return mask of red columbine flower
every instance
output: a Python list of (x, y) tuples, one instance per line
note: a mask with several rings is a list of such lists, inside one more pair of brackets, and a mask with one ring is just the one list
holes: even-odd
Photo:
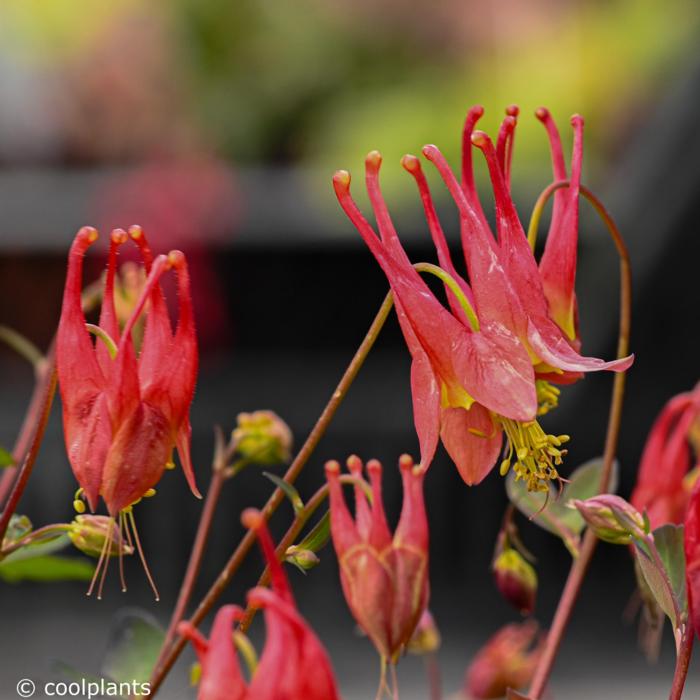
[(372, 641), (380, 654), (387, 661), (395, 663), (404, 646), (409, 642), (427, 604), (429, 595), (428, 566), (428, 527), (423, 498), (423, 482), (424, 470), (406, 454), (399, 461), (403, 483), (404, 497), (400, 520), (392, 539), (387, 523), (382, 500), (381, 481), (382, 466), (378, 461), (372, 460), (366, 464), (372, 491), (371, 508), (359, 482), (362, 477), (362, 462), (357, 456), (350, 457), (347, 462), (350, 472), (358, 481), (355, 490), (356, 513), (353, 521), (342, 493), (339, 464), (333, 460), (326, 464), (326, 474), (330, 490), (331, 533), (340, 568), (341, 581), (346, 600), (355, 619)]
[(444, 308), (411, 264), (400, 243), (379, 190), (378, 175), (381, 158), (377, 152), (371, 152), (366, 161), (368, 189), (378, 224), (381, 240), (358, 209), (350, 194), (350, 174), (339, 170), (334, 177), (334, 187), (340, 204), (363, 238), (385, 273), (393, 291), (398, 318), (412, 359), (411, 378), (414, 419), (420, 443), (422, 464), (427, 467), (432, 460), (440, 437), (464, 480), (469, 484), (480, 482), (491, 469), (501, 448), (501, 433), (493, 427), (492, 415), (506, 416), (513, 421), (530, 421), (538, 409), (532, 366), (527, 353), (515, 336), (505, 328), (482, 324), (469, 303), (470, 292), (465, 282), (454, 275), (458, 288), (449, 291), (453, 313)]
[(244, 613), (237, 605), (225, 605), (216, 614), (209, 641), (190, 622), (182, 622), (178, 627), (179, 633), (191, 641), (201, 665), (201, 674), (198, 691), (198, 700), (249, 700), (248, 689), (240, 667), (233, 639), (233, 625), (243, 617)]
[[(187, 266), (184, 255), (178, 250), (153, 258), (143, 233), (137, 226), (130, 229), (131, 236), (140, 248), (148, 278), (130, 316), (120, 332), (114, 300), (114, 285), (118, 247), (128, 239), (127, 233), (119, 229), (112, 232), (99, 326), (86, 325), (81, 303), (83, 256), (98, 236), (96, 229), (85, 227), (78, 232), (70, 250), (61, 316), (57, 336), (57, 370), (63, 405), (63, 425), (69, 461), (80, 486), (78, 494), (86, 499), (93, 513), (102, 496), (115, 527), (110, 526), (91, 587), (91, 592), (103, 563), (104, 567), (98, 594), (100, 598), (108, 560), (108, 542), (118, 531), (131, 526), (134, 540), (152, 585), (136, 531), (131, 506), (144, 496), (151, 495), (165, 468), (172, 464), (172, 453), (176, 446), (190, 489), (199, 497), (190, 460), (190, 435), (189, 409), (193, 396), (197, 370), (197, 347)], [(176, 272), (179, 296), (179, 314), (177, 329), (173, 332), (159, 280), (170, 268)], [(147, 306), (144, 337), (138, 357), (131, 337), (134, 325)], [(86, 508), (80, 498), (76, 497), (76, 508), (80, 513)], [(97, 336), (94, 346), (88, 330)]]
[(687, 508), (692, 485), (689, 470), (693, 462), (693, 442), (697, 458), (700, 435), (696, 435), (700, 427), (700, 384), (691, 392), (685, 392), (674, 397), (666, 404), (653, 425), (644, 448), (635, 486), (630, 501), (640, 511), (646, 511), (653, 529), (667, 523), (682, 523)]
[(472, 662), (467, 670), (464, 689), (467, 697), (482, 699), (500, 698), (505, 697), (507, 690), (521, 688), (529, 684), (544, 646), (544, 637), (535, 643), (538, 632), (538, 624), (533, 621), (527, 621), (521, 624), (509, 624), (499, 630), (482, 648)]
[[(86, 227), (79, 231), (70, 250), (67, 276), (57, 339), (57, 369), (62, 397), (65, 438), (71, 466), (91, 509), (96, 510), (99, 496), (103, 497), (112, 518), (139, 499), (158, 482), (176, 446), (192, 491), (197, 495), (189, 452), (190, 439), (189, 408), (193, 397), (197, 368), (197, 347), (185, 256), (177, 250), (153, 260), (141, 229), (133, 228), (130, 233), (142, 249), (148, 278), (140, 297), (122, 332), (119, 328), (114, 303), (114, 281), (118, 246), (126, 241), (128, 235), (120, 229), (112, 233), (99, 326), (90, 328), (99, 336), (94, 346), (81, 308), (82, 262), (86, 250), (97, 238), (97, 231)], [(170, 268), (176, 271), (179, 294), (179, 316), (177, 328), (173, 334), (159, 279)], [(137, 357), (131, 335), (135, 323), (148, 303), (142, 352)]]
[(242, 617), (242, 611), (234, 606), (225, 606), (217, 613), (209, 642), (188, 622), (179, 624), (179, 632), (192, 641), (203, 668), (197, 700), (340, 700), (337, 686), (329, 658), (321, 643), (297, 610), (288, 580), (280, 562), (277, 558), (272, 540), (261, 513), (253, 509), (247, 509), (242, 516), (243, 525), (255, 531), (271, 574), (271, 589), (259, 587), (248, 592), (248, 604), (264, 609), (267, 636), (262, 654), (249, 686), (242, 677), (232, 638), (234, 621)]
[[(445, 286), (451, 314), (443, 307), (413, 269), (399, 241), (378, 187), (378, 172), (382, 157), (374, 151), (366, 159), (368, 190), (379, 229), (380, 241), (349, 195), (349, 174), (339, 170), (333, 180), (338, 199), (386, 274), (392, 288), (403, 333), (412, 356), (412, 388), (415, 420), (424, 465), (431, 462), (439, 436), (467, 484), (478, 483), (491, 470), (500, 450), (504, 431), (508, 441), (508, 453), (500, 468), (503, 474), (513, 465), (518, 478), (527, 479), (528, 488), (546, 490), (548, 479), (558, 478), (557, 467), (566, 451), (559, 449), (569, 436), (546, 435), (535, 418), (556, 405), (559, 390), (549, 382), (570, 383), (587, 371), (628, 369), (633, 357), (611, 362), (579, 356), (577, 338), (570, 339), (551, 317), (543, 280), (554, 297), (573, 299), (573, 276), (549, 274), (552, 264), (546, 261), (542, 278), (510, 197), (508, 181), (517, 108), (510, 107), (495, 148), (486, 135), (473, 129), (484, 110), (477, 106), (469, 112), (463, 134), (462, 183), (458, 182), (436, 146), (426, 146), (422, 153), (436, 165), (458, 206), (469, 282), (458, 276), (417, 157), (405, 155), (401, 165), (415, 177), (441, 267), (453, 279)], [(575, 118), (576, 133), (571, 184), (564, 209), (559, 204), (547, 260), (555, 259), (560, 267), (575, 270), (578, 205), (573, 203), (573, 192), (578, 198), (582, 145), (582, 120)], [(472, 142), (484, 151), (492, 178), (497, 205), (498, 239), (492, 235), (477, 195), (472, 168)]]

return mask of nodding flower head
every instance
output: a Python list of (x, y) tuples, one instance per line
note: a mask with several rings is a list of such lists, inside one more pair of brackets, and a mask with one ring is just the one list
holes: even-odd
[(646, 511), (652, 530), (667, 523), (682, 524), (687, 509), (693, 485), (697, 478), (697, 464), (700, 457), (700, 383), (692, 391), (679, 394), (668, 401), (654, 422), (643, 451), (636, 484), (629, 501), (640, 511)]
[(308, 624), (298, 612), (286, 574), (279, 559), (262, 513), (254, 509), (246, 509), (241, 518), (244, 525), (256, 534), (271, 575), (271, 588), (258, 587), (248, 591), (248, 606), (264, 610), (266, 630), (265, 644), (260, 659), (255, 665), (249, 685), (243, 678), (233, 642), (233, 624), (245, 617), (242, 610), (235, 606), (224, 606), (217, 614), (209, 641), (205, 639), (189, 622), (180, 623), (178, 631), (193, 643), (201, 664), (201, 678), (197, 700), (332, 700), (340, 699), (330, 661), (324, 648)]
[[(380, 154), (374, 150), (366, 157), (366, 182), (378, 229), (378, 235), (350, 196), (350, 174), (338, 170), (333, 179), (336, 197), (385, 273), (391, 287), (401, 328), (413, 361), (411, 379), (415, 423), (421, 447), (421, 462), (428, 467), (440, 438), (467, 484), (479, 483), (495, 465), (505, 436), (507, 453), (501, 463), (502, 474), (512, 468), (531, 490), (549, 490), (548, 481), (559, 478), (558, 469), (567, 450), (560, 448), (569, 437), (545, 434), (537, 419), (557, 405), (560, 385), (578, 380), (584, 372), (604, 370), (623, 371), (631, 365), (633, 356), (609, 362), (580, 355), (574, 290), (583, 121), (574, 117), (575, 142), (569, 187), (555, 193), (555, 214), (541, 266), (536, 261), (510, 195), (510, 173), (518, 108), (510, 106), (495, 145), (485, 133), (474, 129), (484, 110), (479, 106), (469, 110), (462, 135), (463, 154), (461, 182), (457, 179), (436, 145), (424, 146), (423, 155), (436, 166), (458, 208), (468, 280), (457, 272), (418, 157), (406, 154), (400, 163), (416, 181), (440, 267), (422, 265), (420, 270), (436, 274), (444, 283), (448, 309), (439, 301), (410, 262), (400, 242), (379, 187)], [(472, 149), (481, 149), (488, 165), (496, 201), (497, 236), (492, 233), (474, 184)], [(551, 138), (556, 177), (567, 176), (558, 136)], [(542, 116), (551, 132), (552, 120)]]
[(479, 651), (467, 670), (464, 689), (467, 698), (483, 699), (500, 698), (505, 697), (508, 689), (520, 689), (529, 684), (544, 647), (544, 635), (537, 642), (538, 624), (532, 620), (519, 624), (509, 624), (499, 630)]
[[(175, 251), (154, 258), (142, 230), (133, 226), (128, 233), (120, 229), (112, 231), (99, 321), (97, 325), (87, 324), (81, 302), (83, 258), (87, 250), (98, 238), (97, 230), (87, 227), (78, 232), (70, 249), (61, 315), (57, 336), (57, 370), (63, 406), (64, 435), (70, 464), (80, 486), (76, 509), (84, 511), (83, 498), (94, 513), (101, 496), (112, 519), (128, 514), (132, 521), (131, 506), (146, 495), (151, 495), (164, 470), (172, 464), (172, 454), (176, 447), (191, 490), (198, 496), (190, 456), (190, 434), (189, 411), (195, 388), (198, 356), (187, 263), (183, 253)], [(114, 289), (118, 250), (130, 237), (139, 246), (147, 279), (124, 327), (120, 328), (115, 303)], [(171, 269), (177, 277), (179, 312), (176, 330), (172, 329), (159, 279)], [(145, 313), (145, 328), (140, 353), (135, 350), (132, 334), (136, 322)]]
[(403, 649), (409, 642), (428, 603), (429, 591), (428, 568), (428, 528), (423, 495), (424, 470), (406, 454), (399, 459), (404, 493), (400, 520), (392, 537), (389, 530), (383, 506), (381, 485), (382, 467), (375, 459), (367, 463), (367, 471), (371, 487), (371, 505), (365, 492), (362, 478), (363, 464), (355, 455), (348, 459), (348, 467), (355, 480), (355, 519), (349, 512), (342, 492), (339, 463), (333, 461), (326, 463), (326, 474), (330, 490), (331, 534), (339, 562), (341, 582), (347, 603), (356, 621), (369, 637), (383, 658), (394, 664)]

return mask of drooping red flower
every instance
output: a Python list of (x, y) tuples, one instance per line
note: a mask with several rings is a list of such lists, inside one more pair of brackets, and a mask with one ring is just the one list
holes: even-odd
[(248, 592), (248, 605), (264, 610), (266, 633), (265, 645), (251, 681), (247, 684), (242, 676), (232, 638), (234, 622), (243, 616), (241, 609), (234, 606), (225, 606), (218, 611), (208, 643), (189, 622), (179, 624), (178, 631), (192, 641), (202, 665), (202, 673), (197, 700), (336, 700), (340, 698), (332, 666), (323, 646), (297, 609), (287, 577), (275, 553), (274, 545), (262, 514), (254, 509), (246, 509), (241, 518), (244, 525), (255, 532), (271, 575), (271, 588), (256, 587)]
[(532, 619), (521, 624), (513, 623), (505, 626), (489, 639), (475, 657), (467, 670), (464, 689), (467, 697), (479, 699), (492, 699), (505, 697), (509, 688), (516, 690), (529, 684), (544, 646), (544, 635), (537, 643), (538, 625)]
[[(508, 440), (507, 455), (500, 468), (503, 474), (513, 465), (517, 477), (525, 479), (530, 489), (548, 489), (547, 481), (558, 477), (557, 467), (566, 451), (559, 448), (569, 437), (546, 435), (535, 418), (556, 405), (559, 391), (552, 383), (572, 383), (585, 372), (602, 370), (625, 371), (633, 361), (632, 356), (611, 362), (580, 356), (577, 332), (572, 339), (551, 314), (549, 298), (566, 299), (576, 320), (572, 273), (557, 277), (549, 260), (575, 273), (578, 211), (577, 203), (582, 153), (582, 120), (575, 118), (576, 138), (569, 191), (556, 193), (557, 211), (541, 274), (512, 202), (508, 183), (517, 108), (511, 107), (499, 133), (497, 145), (474, 127), (484, 110), (478, 106), (469, 111), (463, 133), (462, 180), (460, 184), (436, 146), (426, 146), (422, 151), (437, 167), (460, 211), (462, 243), (470, 282), (459, 275), (453, 262), (420, 163), (414, 156), (404, 156), (402, 165), (416, 180), (441, 267), (453, 280), (445, 282), (449, 313), (420, 278), (402, 248), (379, 189), (378, 173), (382, 158), (374, 151), (366, 159), (367, 186), (379, 231), (378, 238), (349, 195), (350, 174), (340, 170), (334, 177), (335, 192), (342, 206), (386, 274), (394, 294), (399, 321), (412, 358), (412, 388), (414, 415), (423, 465), (430, 465), (439, 436), (467, 484), (479, 483), (493, 467), (501, 447), (503, 432)], [(472, 145), (484, 150), (494, 188), (497, 212), (497, 238), (491, 231), (475, 190), (472, 162)], [(556, 176), (563, 172), (557, 156)]]
[[(190, 487), (198, 497), (190, 457), (190, 435), (189, 408), (193, 397), (197, 371), (197, 347), (186, 259), (179, 250), (153, 258), (142, 231), (134, 226), (129, 232), (140, 248), (148, 277), (139, 299), (124, 328), (120, 331), (114, 304), (114, 282), (118, 247), (127, 240), (127, 233), (118, 229), (112, 232), (99, 325), (91, 329), (99, 337), (93, 346), (81, 305), (83, 255), (99, 234), (93, 229), (86, 227), (78, 232), (70, 250), (67, 275), (57, 339), (57, 369), (62, 399), (65, 440), (71, 466), (91, 509), (95, 510), (101, 495), (111, 516), (115, 517), (150, 490), (159, 480), (176, 447)], [(159, 281), (163, 274), (171, 268), (176, 272), (179, 295), (179, 314), (177, 329), (173, 332)], [(134, 324), (143, 312), (146, 316), (144, 340), (138, 357), (132, 339)]]
[[(515, 421), (528, 421), (534, 418), (537, 408), (534, 375), (529, 357), (517, 338), (504, 328), (479, 327), (481, 322), (468, 307), (460, 307), (459, 316), (445, 309), (411, 264), (401, 245), (380, 193), (377, 175), (382, 158), (374, 151), (366, 159), (368, 189), (378, 224), (381, 240), (358, 209), (349, 192), (350, 175), (342, 170), (334, 175), (334, 187), (341, 206), (358, 230), (386, 274), (392, 289), (398, 317), (412, 359), (411, 382), (414, 416), (421, 449), (421, 462), (426, 467), (431, 463), (440, 437), (464, 480), (469, 484), (480, 482), (493, 466), (501, 447), (501, 430), (495, 429), (492, 415), (504, 416)], [(466, 282), (459, 283), (465, 291)]]
[[(395, 663), (401, 651), (410, 640), (427, 605), (429, 594), (428, 565), (428, 526), (423, 497), (424, 470), (406, 454), (399, 459), (404, 493), (401, 516), (393, 537), (387, 524), (382, 498), (381, 481), (382, 467), (378, 461), (372, 460), (366, 464), (372, 491), (371, 508), (361, 486), (355, 485), (356, 518), (351, 516), (342, 493), (339, 463), (332, 461), (325, 465), (330, 494), (331, 534), (339, 563), (341, 583), (347, 603), (356, 621), (372, 641), (380, 655), (389, 662)], [(359, 457), (348, 458), (348, 469), (358, 481), (362, 478), (363, 465)]]
[(679, 394), (668, 401), (653, 424), (643, 451), (636, 482), (630, 501), (640, 511), (646, 511), (653, 529), (668, 523), (678, 524), (682, 522), (688, 505), (691, 490), (687, 480), (688, 472), (693, 463), (692, 429), (700, 422), (700, 383), (692, 391)]
[(233, 625), (244, 616), (242, 609), (234, 605), (225, 605), (216, 614), (209, 641), (190, 622), (182, 622), (178, 627), (178, 632), (192, 643), (201, 666), (201, 675), (198, 688), (198, 700), (249, 700), (247, 684), (242, 674), (233, 638)]

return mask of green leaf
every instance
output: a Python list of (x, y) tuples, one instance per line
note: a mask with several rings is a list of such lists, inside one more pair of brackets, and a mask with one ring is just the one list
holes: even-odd
[(317, 552), (326, 545), (330, 537), (330, 513), (328, 510), (302, 541), (295, 545), (300, 549), (305, 549)]
[[(579, 536), (585, 526), (584, 520), (576, 510), (568, 507), (568, 502), (572, 499), (584, 500), (597, 494), (603, 466), (603, 458), (596, 458), (585, 463), (574, 471), (560, 493), (557, 485), (550, 484), (549, 496), (543, 492), (528, 492), (524, 480), (515, 481), (515, 473), (511, 470), (506, 480), (506, 489), (509, 499), (517, 509), (537, 525), (561, 538), (573, 556), (577, 556), (578, 550)], [(613, 462), (610, 493), (617, 489), (619, 463)]]
[[(644, 540), (634, 540), (635, 555), (645, 580), (658, 605), (669, 618), (675, 631), (681, 631), (686, 618), (688, 609), (685, 578), (685, 560), (683, 536), (683, 527), (668, 524), (656, 529), (652, 534), (653, 544)], [(655, 547), (659, 560), (654, 555), (652, 547)]]
[(138, 610), (131, 609), (119, 612), (110, 632), (107, 650), (101, 669), (102, 674), (117, 682), (147, 682), (157, 661), (160, 649), (165, 637), (165, 633), (152, 616)]
[(29, 544), (11, 553), (0, 562), (0, 567), (12, 563), (50, 555), (67, 547), (72, 543), (67, 535), (57, 535), (53, 538), (48, 540), (41, 540), (40, 542)]
[(22, 538), (31, 532), (33, 528), (32, 522), (27, 516), (23, 515), (13, 514), (10, 519), (5, 535), (3, 545), (5, 546)]
[(9, 557), (0, 563), (0, 579), (10, 583), (16, 583), (24, 580), (41, 582), (87, 580), (92, 578), (94, 571), (93, 564), (83, 559), (46, 555), (13, 560)]
[(281, 489), (291, 503), (294, 510), (295, 514), (299, 514), (304, 509), (304, 504), (297, 490), (291, 485), (278, 476), (269, 472), (263, 472), (264, 476), (274, 483), (277, 487)]
[(11, 453), (1, 446), (0, 447), (0, 468), (4, 468), (8, 467), (15, 466), (16, 463)]

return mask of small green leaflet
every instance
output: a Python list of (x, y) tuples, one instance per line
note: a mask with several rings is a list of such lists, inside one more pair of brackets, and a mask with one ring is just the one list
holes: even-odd
[(16, 463), (11, 453), (1, 446), (0, 447), (0, 468), (4, 468), (14, 466)]
[(677, 644), (687, 617), (688, 608), (685, 575), (685, 559), (683, 537), (683, 525), (677, 526), (669, 524), (656, 529), (652, 534), (654, 543), (659, 556), (660, 563), (655, 558), (649, 544), (645, 541), (635, 540), (635, 555), (645, 580), (660, 607), (669, 618), (674, 629)]
[(278, 476), (269, 472), (264, 471), (263, 475), (275, 484), (279, 488), (282, 490), (285, 495), (290, 501), (294, 510), (295, 514), (299, 514), (304, 509), (304, 504), (297, 490), (291, 485)]

